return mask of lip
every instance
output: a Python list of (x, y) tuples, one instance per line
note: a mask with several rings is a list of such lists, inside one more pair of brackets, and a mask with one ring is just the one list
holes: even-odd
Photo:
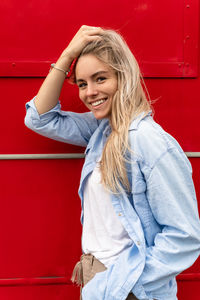
[[(108, 98), (109, 97), (103, 97), (105, 98), (102, 97), (98, 99), (93, 100), (95, 101), (90, 101), (89, 103), (92, 107), (92, 109), (96, 109), (101, 107), (103, 104), (107, 102)], [(102, 100), (106, 100), (104, 102), (96, 106), (91, 105), (96, 102), (97, 102)]]

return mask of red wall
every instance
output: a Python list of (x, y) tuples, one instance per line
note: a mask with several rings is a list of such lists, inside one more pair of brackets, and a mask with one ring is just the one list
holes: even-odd
[[(136, 1), (124, 0), (116, 0), (95, 2), (90, 0), (70, 2), (62, 0), (26, 1), (7, 0), (0, 3), (0, 32), (1, 36), (0, 63), (1, 116), (0, 121), (1, 134), (0, 161), (1, 171), (0, 180), (1, 184), (0, 195), (1, 206), (0, 213), (1, 240), (0, 255), (0, 299), (7, 300), (79, 299), (79, 292), (69, 281), (72, 269), (81, 252), (80, 245), (81, 228), (80, 223), (80, 204), (77, 193), (83, 159), (35, 160), (20, 159), (8, 160), (5, 154), (56, 153), (82, 153), (83, 149), (44, 138), (28, 130), (24, 125), (25, 103), (35, 95), (49, 69), (50, 63), (54, 62), (75, 33), (82, 24), (107, 27), (118, 29), (124, 36), (140, 63), (151, 98), (154, 100), (155, 118), (162, 126), (178, 140), (185, 152), (200, 152), (199, 113), (200, 88), (199, 69), (199, 35), (198, 0), (170, 0), (166, 2), (145, 0)], [(199, 300), (200, 261), (197, 261), (193, 266), (178, 277), (178, 294), (180, 300)], [(64, 110), (85, 111), (78, 98), (76, 87), (69, 85), (66, 81), (61, 95)], [(200, 198), (199, 176), (200, 164), (200, 157), (190, 158), (194, 172), (194, 178), (198, 199)]]

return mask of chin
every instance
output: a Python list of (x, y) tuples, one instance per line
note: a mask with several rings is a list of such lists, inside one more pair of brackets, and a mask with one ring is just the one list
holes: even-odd
[(98, 120), (100, 120), (105, 118), (109, 118), (109, 115), (106, 114), (106, 115), (97, 114), (93, 113), (95, 118)]
[(110, 112), (106, 113), (98, 112), (93, 112), (94, 117), (98, 120), (104, 119), (105, 118), (109, 118), (110, 116)]

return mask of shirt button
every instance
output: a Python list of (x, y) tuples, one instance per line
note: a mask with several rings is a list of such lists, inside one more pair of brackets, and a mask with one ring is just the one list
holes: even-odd
[(119, 213), (118, 216), (122, 216), (122, 213)]
[(141, 245), (140, 241), (137, 241), (137, 245), (140, 246)]

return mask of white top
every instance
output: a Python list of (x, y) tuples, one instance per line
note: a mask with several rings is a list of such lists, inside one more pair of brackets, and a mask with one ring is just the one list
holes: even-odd
[(99, 168), (98, 162), (93, 172), (89, 176), (85, 185), (84, 194), (84, 216), (82, 238), (82, 249), (85, 254), (91, 253), (107, 267), (115, 261), (120, 253), (126, 248), (132, 245), (133, 242), (119, 220), (114, 210), (109, 192), (105, 189), (101, 183), (101, 176)]

